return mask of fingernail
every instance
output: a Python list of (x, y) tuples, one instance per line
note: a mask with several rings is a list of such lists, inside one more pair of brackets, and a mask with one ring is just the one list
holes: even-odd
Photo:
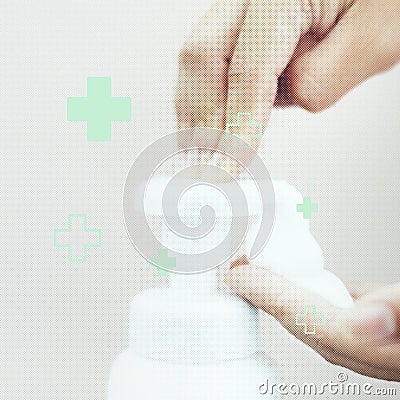
[(354, 326), (354, 332), (360, 337), (372, 342), (379, 343), (383, 342), (394, 337), (397, 331), (397, 325), (396, 316), (392, 307), (384, 303), (368, 303), (370, 304), (361, 305), (356, 308), (357, 315), (356, 318), (356, 322)]
[(233, 261), (230, 266), (231, 269), (241, 265), (248, 265), (249, 263), (249, 261), (246, 255), (243, 255)]

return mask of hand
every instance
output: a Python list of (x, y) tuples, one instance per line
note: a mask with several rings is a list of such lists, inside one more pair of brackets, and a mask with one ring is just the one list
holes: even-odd
[[(243, 263), (243, 259), (234, 263), (234, 267), (227, 274), (225, 281), (236, 293), (257, 307), (267, 312), (277, 319), (285, 328), (297, 338), (311, 347), (329, 362), (348, 368), (362, 374), (376, 378), (388, 380), (400, 381), (400, 283), (379, 288), (369, 285), (350, 285), (349, 290), (355, 300), (355, 306), (351, 309), (339, 309), (330, 304), (320, 297), (298, 287), (281, 277), (272, 273), (265, 269), (252, 265), (237, 265)], [(305, 305), (314, 305), (318, 314), (324, 314), (324, 325), (316, 327), (316, 334), (305, 334), (303, 325), (296, 325), (296, 314), (302, 313)], [(313, 327), (314, 322), (311, 317), (302, 321)]]
[[(176, 100), (176, 105), (179, 129), (203, 126), (225, 130), (226, 124), (236, 123), (238, 112), (250, 112), (254, 122), (261, 123), (265, 129), (273, 105), (298, 105), (310, 111), (320, 111), (330, 106), (350, 90), (373, 75), (383, 71), (394, 65), (400, 57), (400, 0), (218, 0), (199, 22), (181, 50)], [(218, 150), (218, 143), (197, 143), (194, 138), (182, 136), (180, 145), (185, 147), (206, 145)], [(240, 128), (231, 128), (230, 132), (247, 141), (249, 133), (257, 133), (244, 124)], [(251, 139), (251, 145), (257, 149), (261, 139)]]

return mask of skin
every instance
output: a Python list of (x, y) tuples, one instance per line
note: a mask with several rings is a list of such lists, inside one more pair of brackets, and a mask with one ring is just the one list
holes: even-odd
[[(179, 74), (176, 95), (176, 107), (179, 129), (203, 126), (225, 130), (226, 124), (236, 123), (238, 112), (250, 112), (253, 122), (261, 123), (265, 130), (273, 106), (297, 105), (311, 112), (317, 112), (328, 108), (352, 89), (369, 78), (394, 66), (400, 58), (400, 0), (217, 0), (198, 23), (180, 51)], [(350, 290), (357, 303), (351, 311), (337, 309), (322, 299), (257, 266), (250, 266), (243, 259), (237, 261), (225, 280), (238, 295), (274, 316), (287, 330), (321, 354), (326, 360), (372, 377), (400, 381), (400, 283), (376, 289), (373, 285), (351, 285)], [(302, 327), (294, 323), (299, 304), (314, 304), (326, 317), (325, 325), (318, 328), (316, 335), (305, 335)], [(193, 136), (181, 135), (180, 142), (181, 147), (206, 146), (220, 151), (218, 139), (206, 143)], [(251, 129), (244, 124), (240, 126), (229, 131), (246, 141)], [(237, 165), (226, 166), (233, 175), (238, 174)], [(250, 144), (258, 150), (260, 139), (253, 139)]]
[[(321, 111), (333, 104), (353, 88), (372, 76), (391, 68), (400, 59), (400, 1), (394, 0), (217, 0), (200, 20), (181, 50), (179, 60), (179, 73), (176, 94), (176, 109), (179, 129), (203, 126), (225, 130), (226, 124), (236, 123), (238, 112), (250, 112), (254, 122), (261, 123), (265, 130), (273, 106), (297, 105), (313, 112)], [(200, 143), (193, 137), (182, 135), (180, 142), (182, 147), (205, 145), (218, 150), (218, 143), (214, 140), (209, 143)], [(230, 132), (247, 141), (247, 134), (255, 132), (244, 124), (238, 128), (231, 128)], [(260, 139), (253, 139), (250, 144), (257, 149), (260, 144)]]
[[(324, 358), (331, 363), (345, 367), (364, 375), (385, 380), (400, 381), (400, 283), (381, 287), (370, 284), (349, 284), (348, 288), (355, 302), (354, 308), (345, 310), (335, 307), (319, 296), (294, 285), (282, 277), (258, 266), (245, 264), (241, 260), (236, 262), (224, 279), (236, 294), (275, 317), (289, 332), (319, 353)], [(302, 313), (304, 304), (314, 305), (318, 313), (322, 313), (326, 316), (324, 326), (317, 326), (315, 335), (305, 335), (303, 326), (296, 325), (296, 314)], [(313, 320), (309, 317), (305, 322), (312, 326)]]

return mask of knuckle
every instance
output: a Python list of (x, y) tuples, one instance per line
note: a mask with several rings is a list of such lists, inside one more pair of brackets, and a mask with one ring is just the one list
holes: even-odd
[[(312, 74), (306, 73), (307, 74), (302, 74), (301, 79), (296, 79), (296, 82), (293, 83), (294, 87), (292, 91), (292, 96), (295, 102), (303, 108), (310, 112), (315, 113), (321, 112), (329, 106), (329, 103), (325, 91), (322, 87), (320, 83), (318, 78)], [(294, 76), (300, 76), (295, 74)]]
[(261, 83), (266, 77), (266, 75), (263, 76), (262, 72), (258, 70), (249, 68), (242, 68), (230, 67), (228, 71), (228, 75), (229, 83), (230, 87), (234, 88), (237, 86), (241, 88), (243, 85), (255, 87)]
[(333, 365), (342, 366), (343, 366), (343, 354), (337, 349), (331, 346), (326, 345), (321, 342), (320, 344), (314, 347), (314, 350), (322, 357), (328, 362)]
[(238, 57), (234, 57), (231, 61), (228, 72), (230, 77), (236, 77), (234, 76), (243, 77), (249, 77), (250, 79), (254, 78), (261, 79), (274, 77), (277, 81), (278, 77), (277, 74), (273, 71), (272, 67), (263, 64), (252, 60)]
[(236, 59), (231, 62), (229, 66), (228, 73), (229, 88), (230, 92), (240, 94), (244, 96), (251, 92), (253, 96), (262, 97), (269, 101), (274, 101), (268, 98), (269, 94), (277, 90), (278, 80), (277, 74), (272, 69), (267, 66), (260, 65), (256, 63), (251, 63), (241, 59)]
[[(318, 331), (317, 331), (313, 338), (313, 348), (319, 353), (325, 357), (325, 355), (329, 357), (331, 356), (332, 350), (329, 345), (328, 340), (328, 336), (325, 331), (320, 330)], [(331, 351), (327, 352), (327, 350), (328, 349)]]
[(385, 32), (385, 34), (378, 35), (374, 42), (373, 51), (376, 56), (376, 60), (375, 64), (377, 72), (384, 72), (394, 66), (398, 61), (400, 57), (400, 43), (396, 43), (399, 39), (391, 36), (391, 32)]
[(328, 352), (326, 349), (322, 350), (323, 349), (317, 349), (317, 351), (325, 360), (331, 364), (340, 366), (340, 364), (338, 360), (338, 356), (339, 356), (334, 349), (330, 349)]

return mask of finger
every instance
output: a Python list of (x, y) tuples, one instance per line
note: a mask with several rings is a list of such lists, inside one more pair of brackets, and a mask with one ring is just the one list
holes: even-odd
[[(342, 366), (363, 375), (369, 376), (374, 378), (395, 381), (400, 381), (400, 371), (399, 366), (390, 367), (385, 365), (384, 366), (376, 365), (353, 358), (352, 355), (356, 354), (358, 349), (354, 349), (352, 353), (344, 355), (338, 352), (337, 350), (321, 344), (318, 350), (318, 352), (324, 359), (333, 364)], [(395, 356), (394, 350), (391, 355)], [(369, 349), (364, 349), (364, 351), (370, 351)]]
[(282, 277), (262, 268), (252, 265), (243, 265), (231, 269), (227, 274), (225, 280), (233, 291), (257, 307), (267, 312), (277, 319), (284, 327), (296, 337), (323, 355), (329, 348), (339, 357), (346, 357), (351, 358), (353, 363), (373, 365), (390, 370), (395, 370), (399, 368), (398, 362), (400, 354), (400, 346), (388, 347), (380, 347), (363, 340), (357, 328), (364, 322), (374, 323), (379, 320), (379, 327), (383, 327), (387, 322), (387, 308), (378, 307), (374, 304), (370, 307), (360, 305), (350, 309), (340, 309), (332, 305), (322, 298), (293, 284)]
[[(185, 129), (197, 126), (209, 127), (221, 129), (224, 127), (228, 65), (239, 33), (247, 5), (247, 0), (218, 0), (203, 17), (193, 31), (180, 52), (178, 81), (176, 95), (176, 108), (178, 123), (178, 129)], [(186, 147), (190, 144), (194, 144), (192, 137), (181, 137), (179, 143), (180, 147)], [(211, 147), (217, 143), (200, 143)]]
[[(306, 16), (301, 7), (301, 2), (291, 0), (283, 2), (278, 0), (253, 0), (249, 5), (244, 23), (229, 67), (228, 78), (228, 92), (226, 122), (226, 132), (234, 141), (237, 136), (243, 141), (238, 141), (238, 147), (251, 146), (256, 150), (260, 145), (262, 136), (271, 112), (277, 91), (278, 78), (292, 57), (305, 25)], [(224, 145), (220, 144), (219, 150), (225, 151)], [(235, 166), (231, 166), (234, 172), (236, 170)]]
[[(297, 59), (303, 54), (310, 51), (318, 44), (319, 40), (319, 36), (314, 33), (310, 31), (302, 36), (296, 48), (292, 57), (291, 61)], [(290, 102), (290, 97), (286, 91), (285, 80), (284, 81), (285, 71), (284, 71), (278, 80), (278, 85), (277, 94), (275, 100), (274, 107), (287, 107), (295, 105)]]
[[(337, 314), (337, 309), (319, 296), (298, 287), (282, 277), (272, 273), (266, 269), (248, 263), (247, 265), (235, 266), (228, 272), (225, 278), (226, 283), (232, 288), (234, 292), (249, 301), (255, 306), (267, 312), (277, 319), (284, 327), (299, 339), (307, 342), (309, 338), (304, 332), (304, 326), (300, 325), (296, 325), (296, 314), (302, 311), (303, 306), (312, 305), (318, 305), (318, 311), (323, 312), (326, 319), (333, 320), (333, 316)], [(306, 317), (304, 323), (311, 325), (311, 317)]]
[[(379, 16), (373, 15), (376, 9), (370, 1), (360, 1), (354, 3), (341, 18), (328, 35), (316, 46), (310, 51), (306, 52), (292, 61), (283, 75), (285, 92), (289, 94), (291, 103), (295, 103), (313, 112), (320, 111), (330, 106), (342, 97), (353, 88), (373, 75), (386, 69), (392, 61), (388, 62), (387, 53), (387, 45), (382, 45), (387, 38), (382, 39)], [(370, 21), (379, 21), (374, 24)]]
[[(255, 0), (250, 3), (246, 16), (233, 56), (229, 69), (227, 114), (226, 119), (230, 134), (239, 136), (244, 142), (248, 142), (253, 148), (258, 148), (261, 140), (259, 133), (259, 124), (265, 129), (275, 98), (278, 78), (292, 57), (301, 36), (303, 23), (305, 16), (298, 1), (290, 1), (284, 2), (277, 0)], [(238, 113), (243, 113), (243, 120), (238, 120)], [(258, 125), (251, 128), (251, 122)]]
[(249, 262), (246, 256), (244, 255), (236, 259), (231, 263), (230, 268), (234, 268), (239, 266), (242, 265), (248, 265), (249, 263)]
[(345, 282), (346, 287), (348, 290), (350, 294), (355, 300), (358, 299), (363, 296), (372, 291), (380, 288), (383, 286), (382, 284), (365, 282)]
[(363, 302), (370, 301), (378, 300), (379, 299), (387, 301), (392, 303), (400, 309), (400, 282), (395, 284), (388, 285), (384, 285), (378, 284), (374, 285), (374, 289), (365, 294), (362, 298)]

